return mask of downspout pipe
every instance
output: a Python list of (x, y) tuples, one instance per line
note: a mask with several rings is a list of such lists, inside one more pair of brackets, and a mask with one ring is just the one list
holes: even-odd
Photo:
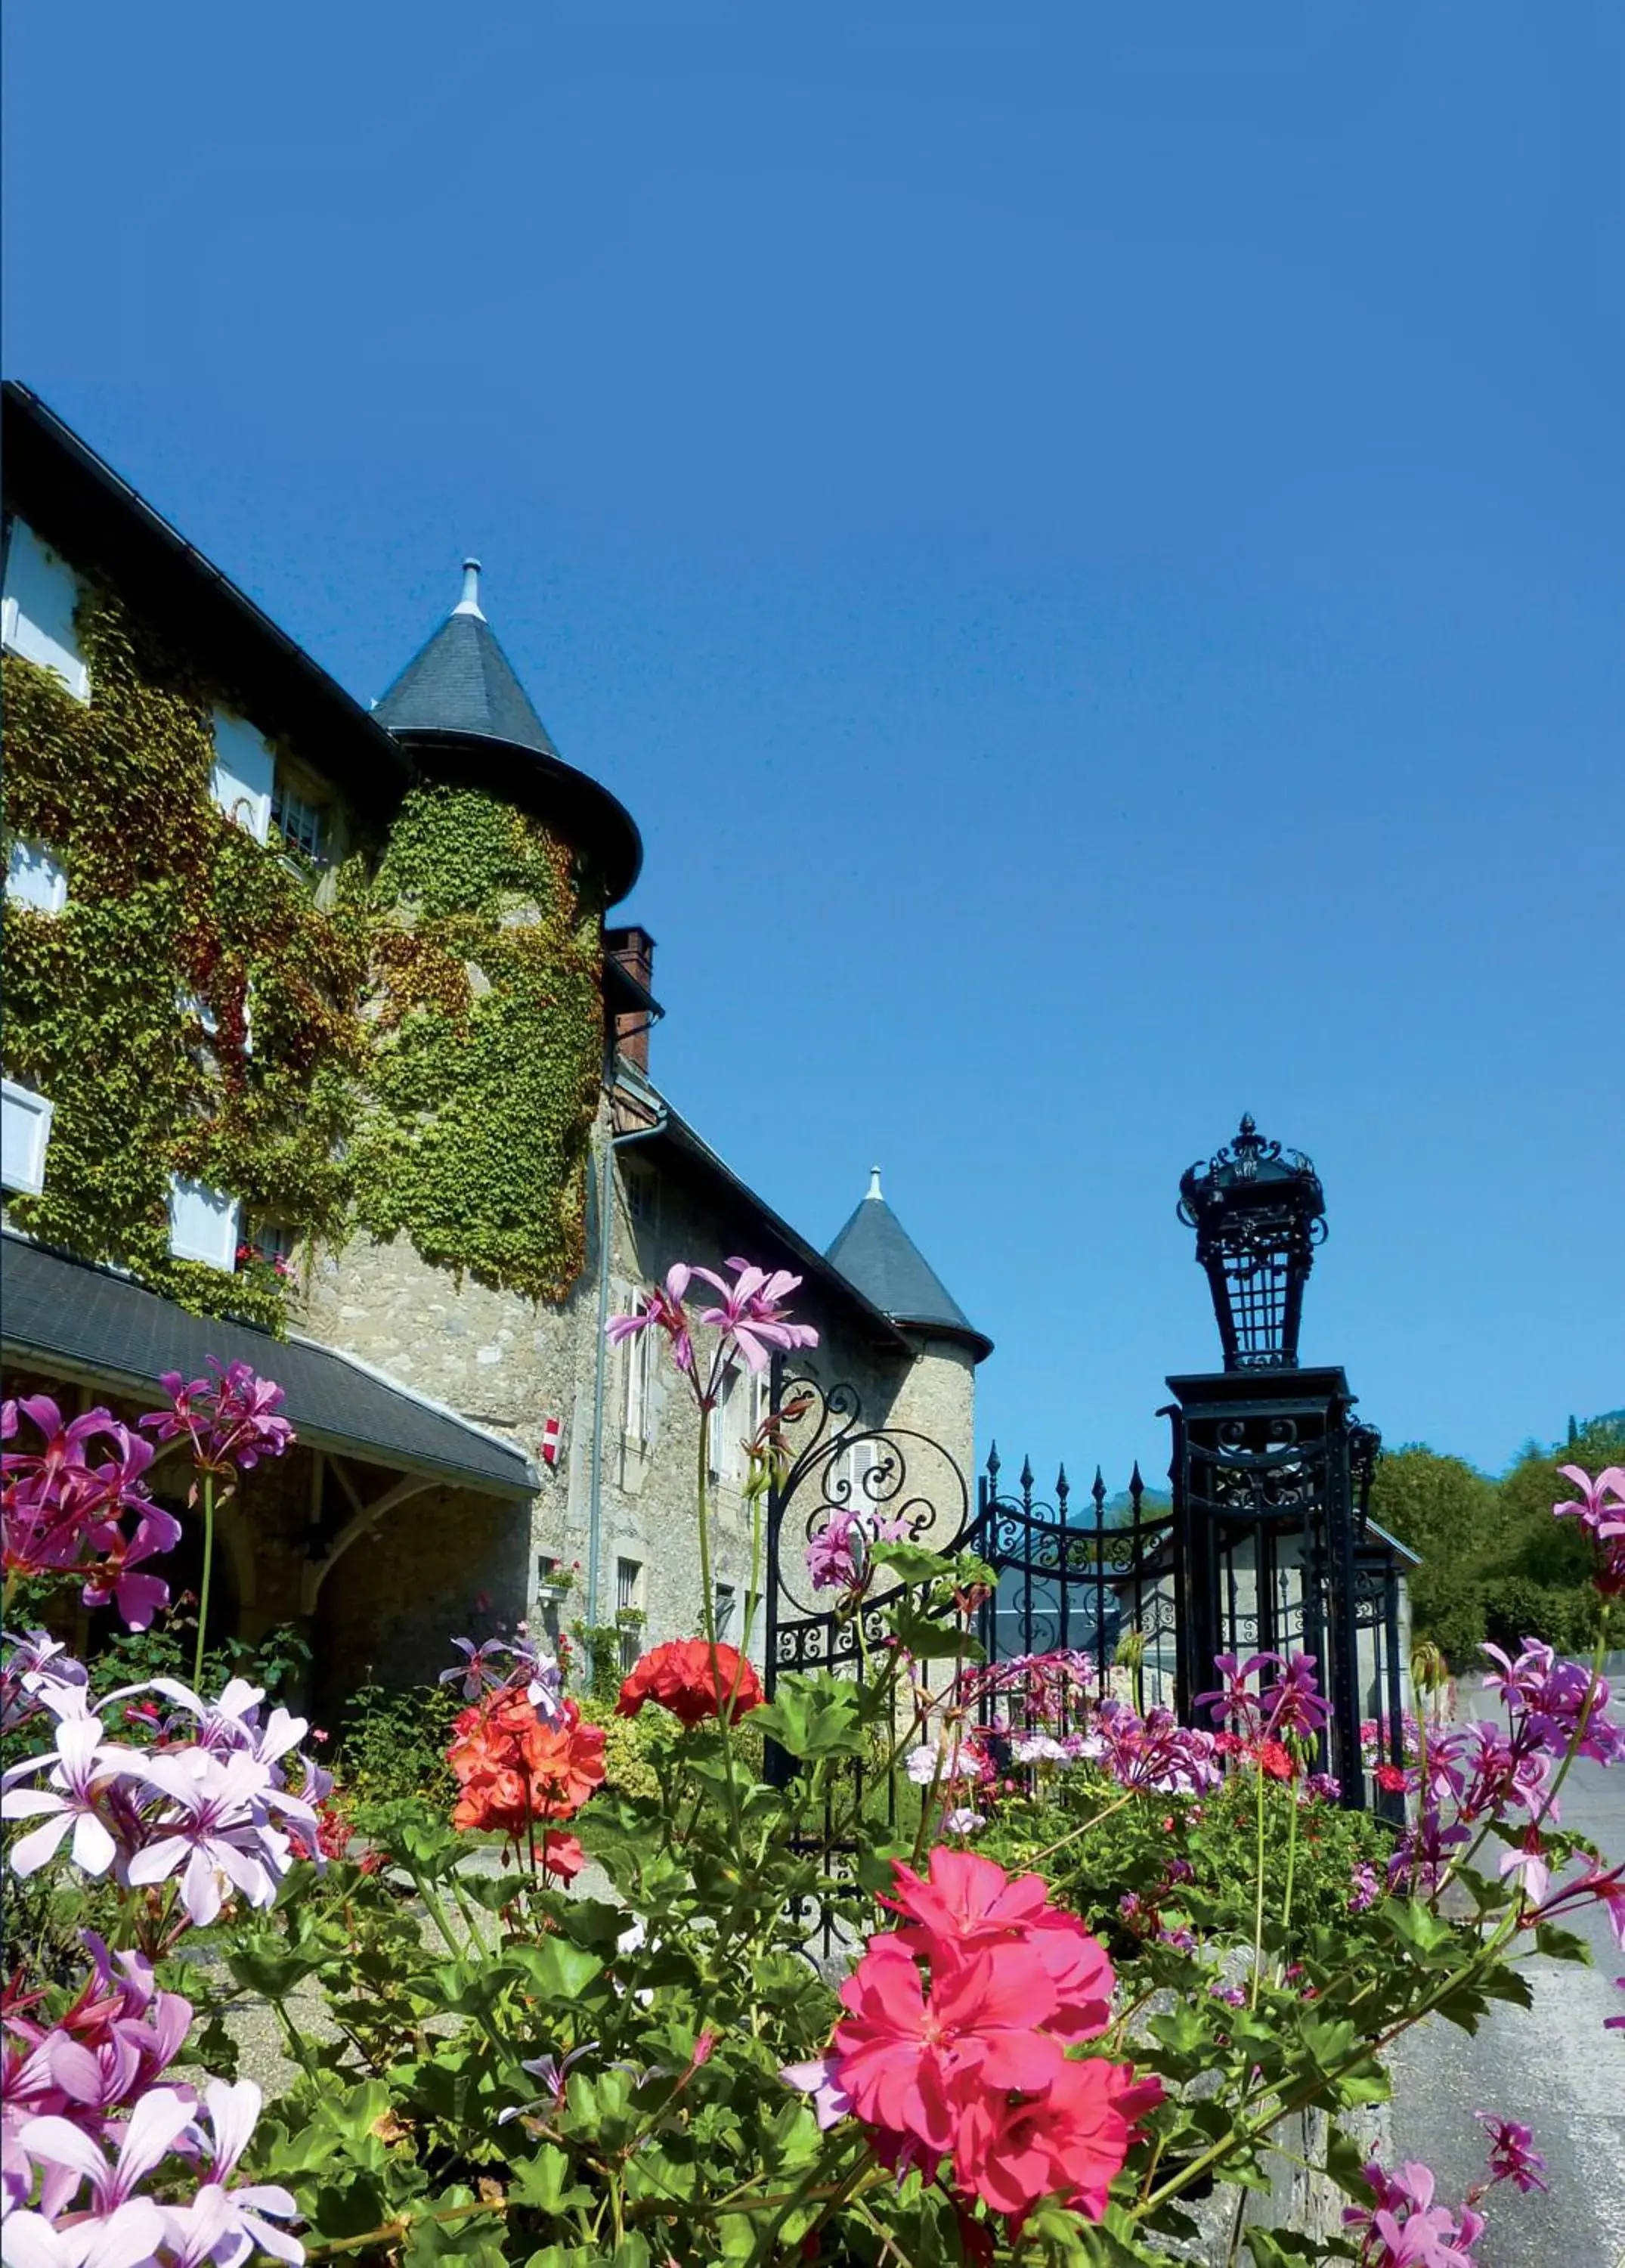
[(614, 1154), (621, 1150), (663, 1133), (669, 1116), (668, 1106), (661, 1101), (654, 1123), (618, 1135), (611, 1133), (600, 1146), (597, 1204), (599, 1251), (598, 1324), (596, 1342), (592, 1428), (591, 1447), (586, 1621), (590, 1627), (597, 1627), (602, 1539), (602, 1483), (604, 1425), (607, 1363), (607, 1328), (608, 1323), (614, 1240), (613, 1180)]

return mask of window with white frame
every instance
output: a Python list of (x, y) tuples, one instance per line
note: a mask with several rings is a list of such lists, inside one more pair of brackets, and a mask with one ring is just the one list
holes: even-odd
[[(621, 1342), (625, 1374), (625, 1434), (628, 1440), (643, 1446), (651, 1439), (651, 1388), (654, 1355), (654, 1330), (646, 1328)], [(629, 1312), (635, 1314), (643, 1313), (646, 1301), (638, 1294)]]
[(217, 709), (213, 712), (212, 724), (216, 755), (210, 778), (210, 794), (224, 814), (262, 844), (268, 839), (276, 766), (273, 751), (254, 727), (245, 720)]
[(880, 1472), (887, 1459), (880, 1443), (870, 1437), (849, 1443), (831, 1461), (826, 1493), (830, 1502), (868, 1515), (877, 1511)]
[(737, 1592), (735, 1585), (719, 1581), (714, 1587), (714, 1616), (716, 1633), (718, 1639), (732, 1638), (733, 1621), (737, 1605)]
[(616, 1563), (616, 1620), (621, 1626), (619, 1643), (621, 1675), (629, 1675), (642, 1650), (642, 1589), (643, 1571), (642, 1562), (618, 1556)]
[(3, 593), (0, 596), (0, 642), (5, 649), (55, 674), (75, 700), (90, 702), (89, 672), (78, 643), (75, 620), (79, 585), (71, 570), (20, 519), (12, 519), (6, 537)]
[(7, 854), (4, 889), (7, 899), (50, 915), (61, 912), (67, 902), (68, 883), (65, 869), (41, 843), (17, 839), (12, 842)]
[(174, 1257), (195, 1261), (226, 1272), (234, 1272), (238, 1246), (239, 1200), (219, 1190), (172, 1174), (169, 1195), (170, 1249)]
[(5, 1189), (22, 1195), (40, 1195), (43, 1189), (53, 1105), (48, 1099), (9, 1079), (0, 1080), (0, 1179)]
[(319, 804), (305, 799), (290, 786), (279, 768), (274, 777), (270, 808), (271, 826), (284, 847), (311, 863), (321, 863), (327, 858), (328, 824), (327, 811)]

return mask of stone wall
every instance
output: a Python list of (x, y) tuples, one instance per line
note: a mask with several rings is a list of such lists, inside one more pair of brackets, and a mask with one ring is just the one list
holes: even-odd
[[(315, 1262), (294, 1328), (364, 1360), (399, 1384), (515, 1441), (537, 1464), (540, 1482), (527, 1508), (460, 1493), (455, 1521), (430, 1497), (414, 1498), (387, 1518), (384, 1535), (357, 1544), (327, 1579), (317, 1628), (322, 1653), (370, 1663), (386, 1683), (424, 1675), (419, 1657), (471, 1628), (467, 1602), (487, 1594), (486, 1631), (521, 1619), (555, 1634), (577, 1622), (610, 1623), (623, 1601), (642, 1616), (636, 1646), (697, 1631), (702, 1613), (696, 1513), (698, 1418), (688, 1384), (673, 1371), (665, 1345), (634, 1341), (599, 1352), (598, 1193), (609, 1122), (604, 1111), (596, 1131), (586, 1267), (563, 1302), (534, 1302), (424, 1263), (403, 1237), (386, 1245), (362, 1235)], [(753, 1256), (758, 1220), (747, 1199), (724, 1179), (655, 1144), (633, 1143), (615, 1149), (611, 1176), (610, 1314), (632, 1313), (639, 1292), (680, 1259), (721, 1270), (732, 1255)], [(857, 1307), (811, 1280), (792, 1297), (794, 1314), (820, 1329), (820, 1346), (798, 1363), (827, 1387), (847, 1382), (860, 1395), (864, 1424), (906, 1425), (944, 1443), (969, 1482), (974, 1443), (974, 1366), (962, 1345), (930, 1335), (885, 1344)], [(735, 1638), (744, 1621), (752, 1557), (743, 1443), (766, 1410), (748, 1372), (741, 1369), (713, 1421), (709, 1467), (714, 1584), (724, 1587)], [(592, 1554), (595, 1415), (602, 1360), (597, 1599), (587, 1596)], [(549, 1470), (540, 1455), (548, 1418), (561, 1424), (558, 1464)]]

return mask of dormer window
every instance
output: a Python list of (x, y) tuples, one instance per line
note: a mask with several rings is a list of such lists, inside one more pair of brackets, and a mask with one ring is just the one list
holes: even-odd
[(54, 673), (74, 699), (88, 703), (90, 697), (89, 671), (79, 646), (75, 622), (79, 587), (72, 571), (20, 519), (12, 519), (7, 534), (0, 615), (0, 642), (5, 649)]

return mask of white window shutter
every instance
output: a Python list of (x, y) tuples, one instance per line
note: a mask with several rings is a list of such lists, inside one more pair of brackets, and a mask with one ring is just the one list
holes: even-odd
[(5, 1188), (21, 1194), (38, 1195), (42, 1192), (53, 1106), (48, 1098), (6, 1079), (0, 1082), (0, 1180)]
[(8, 855), (4, 882), (6, 898), (52, 915), (62, 911), (66, 902), (68, 887), (66, 871), (41, 843), (19, 839), (13, 842)]
[(169, 1201), (170, 1249), (174, 1257), (195, 1261), (227, 1272), (234, 1272), (238, 1241), (239, 1201), (225, 1193), (171, 1175)]
[(275, 771), (275, 754), (253, 725), (217, 708), (212, 718), (216, 756), (210, 778), (211, 795), (226, 815), (261, 843), (268, 840)]
[(78, 644), (74, 618), (79, 587), (72, 571), (43, 544), (24, 521), (14, 519), (7, 540), (0, 620), (0, 638), (5, 648), (55, 673), (73, 697), (87, 703), (90, 698), (89, 672)]
[[(629, 1440), (641, 1443), (648, 1439), (648, 1426), (650, 1330), (644, 1329), (622, 1342), (626, 1363), (626, 1406), (625, 1432)], [(630, 1313), (641, 1313), (644, 1303), (641, 1300), (635, 1301)]]

